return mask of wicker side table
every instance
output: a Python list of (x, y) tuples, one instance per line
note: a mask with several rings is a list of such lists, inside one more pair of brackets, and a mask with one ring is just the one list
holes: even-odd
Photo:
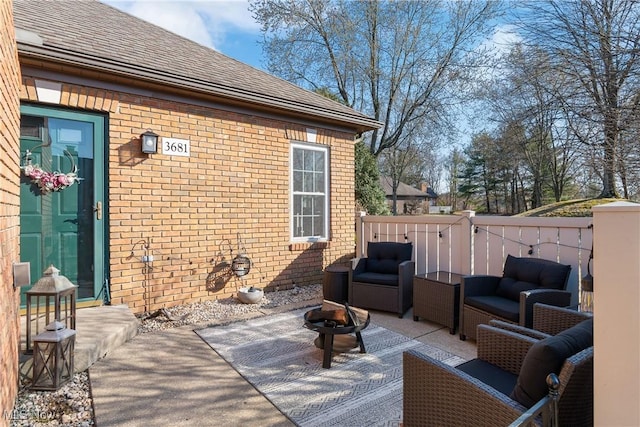
[(341, 303), (347, 302), (348, 298), (348, 283), (349, 267), (336, 265), (334, 266), (325, 267), (323, 278), (323, 299)]
[(462, 276), (458, 274), (445, 271), (439, 271), (430, 273), (415, 275), (413, 282), (413, 307), (414, 321), (418, 321), (421, 318), (446, 326), (450, 329), (450, 333), (454, 335), (458, 325), (459, 315), (459, 305), (460, 285)]

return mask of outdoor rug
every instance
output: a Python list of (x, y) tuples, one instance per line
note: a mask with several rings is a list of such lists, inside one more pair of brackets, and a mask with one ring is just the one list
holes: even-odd
[(309, 308), (220, 326), (211, 327), (196, 331), (203, 340), (207, 343), (261, 393), (292, 421), (299, 426), (399, 426), (402, 420), (402, 352), (413, 349), (453, 366), (465, 361), (461, 358), (439, 349), (409, 338), (371, 323), (362, 333), (367, 353), (362, 355), (357, 347), (346, 353), (334, 354), (330, 370), (322, 368), (323, 351), (315, 347), (313, 343), (318, 334), (304, 327), (303, 315)]

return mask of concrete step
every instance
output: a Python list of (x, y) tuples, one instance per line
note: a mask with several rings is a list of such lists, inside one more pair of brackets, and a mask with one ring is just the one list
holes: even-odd
[[(86, 370), (98, 360), (136, 336), (139, 321), (133, 314), (126, 305), (108, 305), (78, 309), (76, 315), (76, 336), (74, 356), (74, 372), (81, 372)], [(32, 355), (27, 355), (22, 351), (20, 357), (20, 380), (23, 385), (31, 382), (32, 374), (31, 368), (32, 364)], [(21, 350), (26, 349), (26, 334), (25, 320), (23, 316), (21, 332)]]

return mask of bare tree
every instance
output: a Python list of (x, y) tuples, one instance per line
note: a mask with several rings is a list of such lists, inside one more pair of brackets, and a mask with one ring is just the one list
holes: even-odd
[(460, 184), (460, 180), (463, 166), (464, 166), (464, 157), (461, 151), (458, 147), (454, 147), (452, 151), (449, 154), (445, 163), (444, 161), (445, 176), (447, 183), (448, 199), (448, 203), (454, 211), (458, 209), (458, 196)]
[(420, 153), (420, 147), (409, 140), (398, 146), (393, 147), (384, 151), (379, 158), (380, 162), (380, 167), (382, 175), (387, 177), (392, 188), (392, 214), (397, 215), (397, 190), (400, 182), (403, 182), (403, 177), (407, 175), (409, 171), (420, 171), (424, 169), (424, 162)]
[(369, 136), (370, 151), (376, 155), (401, 143), (407, 135), (425, 126), (434, 126), (447, 122), (450, 104), (457, 98), (456, 84), (464, 81), (483, 57), (477, 49), (478, 41), (486, 36), (491, 20), (499, 11), (499, 3), (495, 1), (459, 0), (432, 0), (389, 2), (385, 1), (311, 0), (253, 0), (250, 9), (262, 27), (269, 71), (286, 79), (311, 88), (325, 88), (339, 95), (345, 104), (372, 116), (386, 125)]
[[(521, 14), (522, 29), (527, 33), (525, 39), (545, 51), (554, 62), (554, 68), (567, 84), (562, 98), (571, 120), (570, 127), (584, 144), (597, 144), (601, 151), (602, 197), (618, 197), (616, 186), (616, 173), (618, 169), (618, 148), (622, 131), (630, 125), (625, 122), (626, 117), (633, 117), (640, 107), (637, 89), (640, 66), (640, 4), (635, 0), (548, 0), (527, 2), (526, 14)], [(600, 131), (597, 140), (593, 138), (594, 123)]]
[(484, 96), (494, 119), (502, 130), (502, 138), (518, 149), (517, 158), (521, 159), (530, 176), (531, 208), (535, 208), (544, 204), (548, 188), (552, 190), (555, 201), (560, 201), (577, 151), (572, 137), (567, 137), (565, 110), (561, 102), (563, 89), (566, 85), (562, 77), (552, 68), (547, 54), (535, 48), (527, 48), (520, 44), (516, 44), (509, 55), (504, 56), (504, 72), (495, 76), (494, 82)]

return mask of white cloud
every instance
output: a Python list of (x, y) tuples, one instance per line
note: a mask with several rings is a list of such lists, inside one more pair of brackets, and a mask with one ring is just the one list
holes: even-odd
[(103, 0), (104, 2), (125, 12), (154, 24), (201, 44), (218, 50), (233, 32), (259, 33), (259, 26), (253, 19), (248, 9), (248, 0), (213, 0), (189, 1), (177, 0), (137, 0), (133, 1), (111, 0)]
[(481, 45), (490, 52), (492, 52), (496, 57), (500, 57), (508, 53), (518, 42), (522, 41), (522, 37), (518, 34), (515, 26), (506, 24), (508, 25), (497, 26), (492, 36)]

